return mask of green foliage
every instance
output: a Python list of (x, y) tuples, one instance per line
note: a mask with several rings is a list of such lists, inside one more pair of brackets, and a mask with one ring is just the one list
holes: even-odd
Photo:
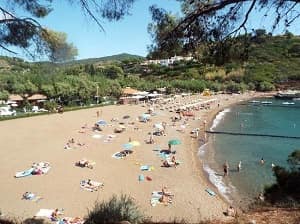
[(271, 83), (266, 81), (261, 81), (263, 82), (260, 82), (257, 89), (260, 91), (270, 91), (275, 90), (275, 86)]
[(291, 203), (300, 205), (300, 170), (299, 166), (300, 162), (300, 150), (293, 151), (288, 157), (288, 162), (290, 166), (289, 169), (282, 167), (278, 166), (274, 167), (273, 173), (276, 179), (276, 183), (269, 187), (265, 187), (265, 195), (267, 200), (274, 204), (281, 203)]
[(3, 90), (1, 91), (0, 92), (0, 100), (7, 100), (9, 96), (9, 92), (7, 90)]
[(58, 104), (54, 101), (45, 101), (44, 104), (44, 109), (45, 109), (51, 112), (55, 111), (56, 107), (57, 109)]
[(104, 74), (107, 78), (112, 79), (116, 79), (122, 77), (124, 73), (121, 67), (114, 65), (110, 65), (104, 68)]
[(295, 151), (291, 153), (288, 157), (288, 160), (287, 160), (292, 170), (297, 170), (298, 168), (300, 172), (300, 150), (295, 150)]
[(139, 209), (132, 198), (126, 195), (121, 195), (118, 199), (118, 197), (114, 195), (108, 201), (96, 202), (93, 209), (88, 212), (86, 219), (85, 224), (111, 223), (117, 223), (123, 221), (128, 221), (133, 224), (142, 222), (143, 216)]
[(79, 55), (78, 54), (78, 51), (76, 47), (71, 43), (67, 43), (67, 36), (65, 33), (57, 32), (50, 30), (45, 30), (42, 34), (42, 38), (43, 38), (47, 47), (48, 55), (50, 60), (56, 62), (63, 62), (71, 60), (74, 60), (75, 56)]

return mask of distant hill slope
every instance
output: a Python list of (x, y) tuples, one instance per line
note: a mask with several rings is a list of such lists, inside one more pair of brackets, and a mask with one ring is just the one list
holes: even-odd
[(97, 58), (92, 58), (77, 60), (67, 63), (68, 64), (91, 64), (105, 62), (119, 61), (130, 60), (137, 60), (144, 59), (144, 57), (138, 55), (134, 55), (126, 53), (122, 53), (120, 54), (114, 55)]

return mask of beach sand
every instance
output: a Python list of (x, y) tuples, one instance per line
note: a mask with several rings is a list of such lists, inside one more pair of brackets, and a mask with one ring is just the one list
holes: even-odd
[[(146, 216), (155, 221), (171, 221), (175, 219), (184, 219), (189, 222), (211, 219), (225, 219), (223, 213), (229, 205), (209, 182), (203, 170), (201, 161), (198, 157), (199, 139), (204, 139), (203, 121), (206, 120), (208, 125), (219, 110), (231, 104), (257, 96), (255, 93), (238, 95), (220, 95), (208, 97), (200, 97), (204, 99), (217, 98), (220, 105), (213, 104), (210, 109), (205, 109), (195, 112), (195, 120), (190, 119), (184, 133), (178, 132), (178, 128), (182, 122), (177, 122), (176, 127), (172, 127), (170, 117), (176, 114), (167, 110), (156, 109), (157, 116), (151, 116), (151, 122), (143, 123), (136, 120), (138, 116), (147, 111), (148, 107), (141, 105), (115, 105), (69, 112), (4, 121), (0, 122), (1, 149), (0, 154), (0, 168), (1, 172), (0, 187), (1, 196), (0, 209), (4, 215), (26, 218), (31, 217), (41, 208), (63, 208), (66, 216), (79, 216), (84, 217), (93, 206), (95, 201), (107, 200), (114, 194), (118, 195), (125, 194), (132, 196)], [(168, 139), (179, 138), (183, 144), (172, 146), (172, 150), (176, 150), (176, 158), (183, 162), (176, 168), (172, 167), (168, 168), (161, 167), (162, 161), (154, 149), (168, 149)], [(46, 161), (51, 164), (51, 170), (45, 175), (37, 175), (21, 178), (14, 178), (15, 173), (29, 168), (33, 162)], [(162, 186), (166, 186), (174, 194), (173, 203), (167, 206), (159, 204), (153, 208), (150, 203), (151, 192), (161, 190)], [(127, 143), (129, 139), (138, 141), (142, 144), (133, 148), (134, 153), (119, 161), (111, 156), (116, 152), (122, 150), (122, 144)], [(154, 136), (155, 144), (144, 144), (149, 138), (148, 132), (153, 131), (153, 124), (163, 121), (167, 122), (167, 136)], [(95, 192), (91, 192), (81, 189), (79, 184), (82, 179), (90, 179), (104, 183), (104, 187)], [(101, 118), (109, 123), (102, 132), (94, 133), (91, 128), (96, 121), (100, 119), (95, 114), (100, 110)], [(76, 167), (74, 163), (82, 158), (86, 158), (97, 162), (93, 169)], [(21, 200), (22, 194), (27, 191), (34, 193), (44, 198), (37, 202)], [(109, 122), (113, 118), (119, 118), (119, 122), (125, 122), (126, 131), (119, 134), (114, 134), (113, 129), (118, 126), (118, 122)], [(72, 149), (64, 149), (64, 145), (72, 137), (77, 142), (85, 143), (85, 146), (78, 146)], [(198, 139), (191, 137), (190, 131), (196, 127), (200, 128), (200, 134)], [(155, 169), (151, 171), (140, 171), (140, 165), (152, 165)], [(141, 174), (151, 177), (152, 181), (139, 181), (137, 177)], [(204, 189), (211, 188), (216, 192), (218, 196), (210, 196)], [(117, 136), (107, 143), (103, 142), (110, 133)], [(78, 133), (84, 124), (88, 125), (87, 133)], [(101, 139), (92, 138), (94, 134), (102, 135)], [(129, 119), (121, 119), (125, 115), (130, 115)], [(128, 125), (128, 122), (135, 122), (135, 125)], [(181, 102), (186, 101), (190, 98), (183, 98)], [(199, 95), (192, 97), (199, 99)], [(136, 126), (140, 130), (133, 130)]]

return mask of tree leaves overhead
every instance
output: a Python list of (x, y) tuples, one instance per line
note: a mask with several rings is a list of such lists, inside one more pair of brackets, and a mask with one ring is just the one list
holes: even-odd
[[(181, 8), (182, 16), (176, 20), (176, 25), (172, 24), (172, 29), (166, 32), (163, 32), (164, 36), (162, 39), (161, 34), (162, 30), (158, 30), (152, 37), (156, 35), (157, 37), (153, 38), (155, 46), (162, 52), (168, 49), (169, 43), (176, 39), (180, 39), (184, 43), (182, 51), (183, 53), (187, 51), (192, 52), (199, 48), (199, 45), (205, 43), (209, 46), (217, 42), (226, 42), (227, 40), (242, 34), (246, 36), (252, 29), (257, 27), (250, 26), (248, 22), (251, 16), (258, 20), (261, 18), (265, 18), (269, 21), (271, 21), (270, 29), (273, 30), (279, 26), (287, 28), (300, 17), (300, 11), (299, 0), (280, 0), (276, 1), (272, 0), (214, 0), (178, 0), (181, 4)], [(156, 17), (153, 17), (153, 23), (158, 24)], [(160, 17), (164, 18), (166, 16), (161, 13)], [(153, 54), (151, 51), (150, 56)]]

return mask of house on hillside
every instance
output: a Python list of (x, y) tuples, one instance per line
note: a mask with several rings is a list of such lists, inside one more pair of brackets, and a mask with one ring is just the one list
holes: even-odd
[(164, 66), (168, 66), (172, 65), (176, 62), (183, 61), (192, 61), (193, 59), (193, 57), (191, 56), (176, 56), (176, 55), (172, 57), (167, 59), (148, 60), (145, 61), (140, 64), (146, 66), (147, 66), (151, 64), (154, 64)]

